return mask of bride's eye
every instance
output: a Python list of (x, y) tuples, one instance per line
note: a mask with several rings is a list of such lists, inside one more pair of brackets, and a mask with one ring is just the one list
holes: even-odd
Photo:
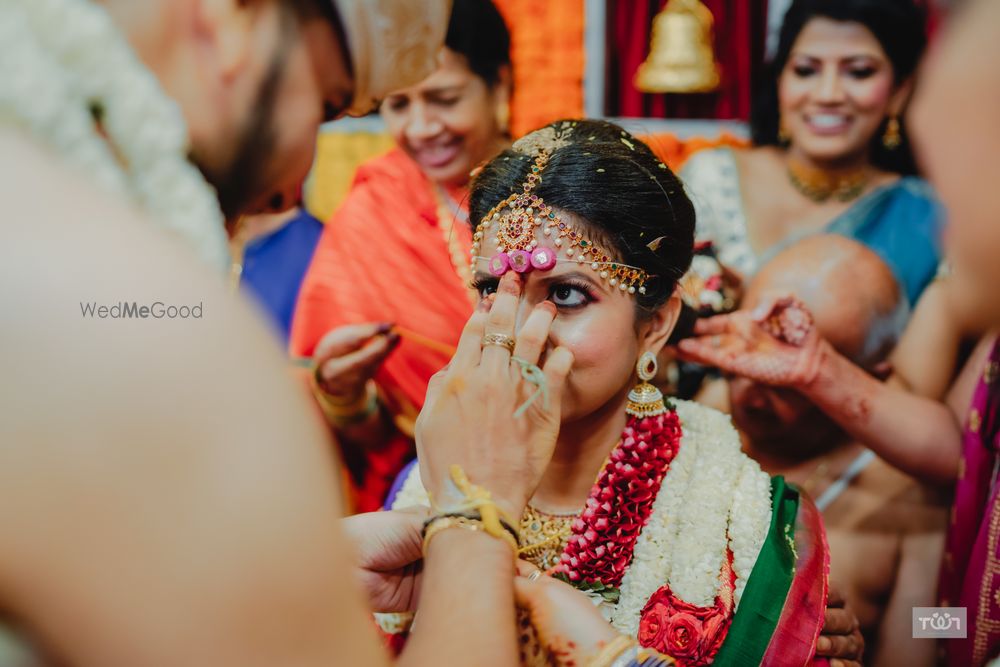
[(566, 283), (555, 285), (552, 289), (550, 295), (551, 300), (558, 308), (577, 308), (585, 306), (593, 300), (588, 290), (584, 287)]
[(471, 287), (476, 291), (480, 299), (482, 299), (497, 291), (499, 281), (497, 279), (489, 278), (478, 278), (473, 281)]

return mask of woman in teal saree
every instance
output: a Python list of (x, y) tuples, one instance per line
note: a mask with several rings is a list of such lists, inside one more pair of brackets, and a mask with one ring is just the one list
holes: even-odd
[(739, 150), (721, 148), (703, 151), (691, 157), (680, 174), (697, 210), (697, 241), (711, 242), (720, 263), (746, 279), (775, 252), (806, 235), (837, 233), (856, 239), (878, 252), (893, 270), (911, 305), (934, 277), (940, 262), (941, 211), (929, 186), (916, 176), (901, 118), (911, 86), (912, 76), (925, 44), (923, 13), (911, 0), (889, 0), (877, 3), (848, 0), (796, 0), (786, 15), (768, 84), (756, 100), (751, 127), (755, 147)]

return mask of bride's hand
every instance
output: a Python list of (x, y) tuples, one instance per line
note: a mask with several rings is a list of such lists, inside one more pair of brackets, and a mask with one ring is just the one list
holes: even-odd
[(561, 666), (590, 664), (603, 648), (620, 635), (604, 618), (589, 597), (566, 583), (545, 575), (537, 576), (533, 581), (527, 577), (538, 569), (530, 563), (518, 561), (518, 575), (515, 579), (515, 595), (518, 606), (528, 612), (540, 643), (556, 661)]
[(449, 481), (449, 466), (460, 464), (472, 483), (487, 488), (501, 508), (513, 517), (520, 517), (523, 507), (536, 487), (552, 455), (560, 425), (560, 410), (564, 383), (573, 361), (572, 354), (564, 348), (546, 351), (550, 326), (556, 313), (554, 305), (546, 301), (536, 305), (517, 334), (513, 356), (529, 364), (538, 364), (543, 352), (547, 352), (543, 369), (547, 396), (538, 396), (521, 416), (514, 414), (539, 388), (523, 378), (521, 366), (511, 361), (512, 353), (500, 344), (482, 345), (485, 334), (515, 339), (515, 328), (522, 283), (517, 273), (509, 272), (501, 280), (491, 308), (488, 301), (468, 320), (451, 363), (432, 378), (415, 431), (421, 479), (437, 505), (445, 507), (462, 499)]
[(677, 348), (681, 358), (708, 366), (767, 385), (806, 388), (817, 377), (829, 345), (818, 333), (811, 314), (804, 304), (789, 295), (764, 300), (753, 312), (739, 311), (698, 321), (695, 327), (696, 338), (689, 338), (679, 342)]

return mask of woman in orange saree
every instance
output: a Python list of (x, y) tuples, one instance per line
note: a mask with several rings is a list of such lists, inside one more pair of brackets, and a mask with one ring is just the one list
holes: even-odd
[(361, 166), (344, 201), (325, 229), (301, 289), (291, 332), (290, 346), (293, 357), (311, 357), (315, 363), (315, 390), (337, 438), (353, 485), (356, 511), (377, 509), (398, 472), (414, 456), (413, 425), (431, 376), (447, 363), (474, 303), (467, 263), (471, 237), (465, 200), (470, 171), (508, 145), (506, 130), (510, 89), (509, 35), (500, 13), (490, 0), (457, 0), (437, 70), (418, 85), (389, 94), (380, 111), (398, 148)]

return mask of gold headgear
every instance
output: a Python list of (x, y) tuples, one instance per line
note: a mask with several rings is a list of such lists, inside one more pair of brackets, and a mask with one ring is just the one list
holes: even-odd
[[(612, 286), (632, 294), (646, 292), (646, 283), (650, 277), (643, 269), (614, 261), (611, 255), (560, 218), (544, 200), (532, 192), (541, 180), (551, 154), (557, 149), (570, 144), (567, 139), (575, 124), (567, 122), (557, 128), (550, 126), (529, 134), (513, 145), (515, 151), (536, 157), (520, 192), (515, 192), (492, 208), (482, 219), (475, 231), (471, 253), (473, 265), (479, 259), (488, 259), (490, 272), (498, 277), (510, 270), (523, 273), (533, 270), (549, 270), (557, 263), (560, 250), (565, 257), (561, 260), (587, 264)], [(499, 252), (490, 259), (480, 255), (482, 243), (487, 233), (492, 233)], [(541, 227), (544, 236), (552, 238), (553, 248), (541, 246), (535, 238), (534, 227)]]

